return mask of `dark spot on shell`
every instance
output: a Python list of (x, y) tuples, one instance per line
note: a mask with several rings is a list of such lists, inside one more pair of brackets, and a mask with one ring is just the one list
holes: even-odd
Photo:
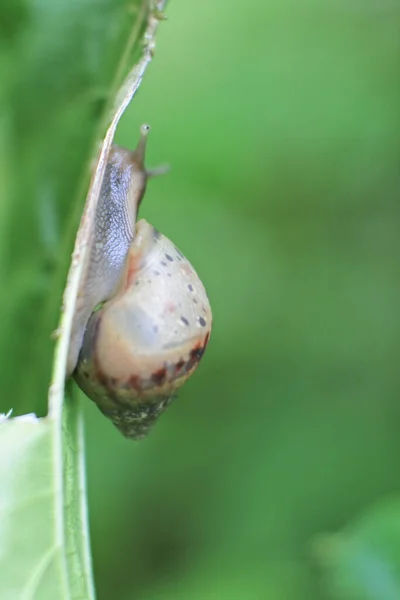
[(154, 227), (153, 228), (153, 239), (154, 241), (158, 241), (158, 240), (161, 236), (160, 232)]
[(187, 286), (190, 292), (193, 292), (194, 290), (193, 286), (191, 285), (193, 284), (188, 284), (188, 286)]
[(207, 311), (205, 307), (202, 308), (203, 313), (206, 313)]
[(165, 366), (157, 371), (153, 373), (152, 372), (151, 378), (153, 382), (157, 385), (162, 385), (166, 379), (167, 373)]
[(207, 323), (206, 324), (206, 320), (202, 317), (199, 317), (199, 324), (203, 327), (205, 327)]
[(165, 254), (165, 258), (166, 257), (168, 261), (173, 262), (173, 257), (168, 254)]
[(203, 356), (204, 350), (204, 348), (194, 348), (190, 353), (190, 358), (193, 360), (201, 360), (199, 359)]
[(192, 349), (190, 353), (190, 358), (200, 360), (201, 356), (202, 357), (204, 350), (202, 347), (197, 347), (193, 349)]
[(160, 272), (156, 270), (154, 270), (153, 273), (154, 275), (159, 276), (160, 274)]
[(130, 377), (128, 381), (130, 387), (135, 389), (137, 391), (141, 391), (142, 388), (140, 380), (140, 377), (136, 375), (134, 375)]
[(168, 264), (164, 261), (159, 261), (162, 263), (160, 264), (166, 267), (167, 265)]
[(148, 279), (147, 282), (149, 285), (151, 283), (151, 279)]
[(172, 274), (168, 272), (167, 275), (168, 277), (172, 277)]
[(189, 326), (189, 321), (183, 316), (181, 316), (180, 319), (186, 326)]
[(176, 371), (180, 371), (184, 366), (185, 365), (185, 361), (181, 358), (176, 365)]
[(193, 303), (197, 304), (198, 302), (196, 298), (193, 298)]
[(187, 369), (190, 370), (199, 362), (204, 352), (204, 347), (198, 345), (190, 351), (190, 356), (189, 360), (187, 364)]

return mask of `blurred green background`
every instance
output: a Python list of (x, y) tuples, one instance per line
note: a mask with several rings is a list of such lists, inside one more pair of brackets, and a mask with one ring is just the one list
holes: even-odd
[[(158, 36), (156, 55), (138, 95), (121, 122), (116, 142), (134, 148), (142, 121), (152, 124), (147, 160), (151, 166), (169, 162), (171, 173), (150, 183), (140, 213), (174, 242), (192, 262), (209, 292), (214, 318), (213, 338), (198, 370), (146, 440), (136, 445), (125, 440), (90, 402), (86, 402), (87, 461), (93, 558), (99, 600), (295, 600), (328, 599), (383, 600), (400, 598), (400, 588), (390, 586), (377, 565), (400, 582), (400, 505), (393, 496), (400, 490), (400, 418), (398, 357), (400, 348), (399, 196), (400, 2), (377, 0), (259, 0), (227, 2), (171, 0)], [(12, 321), (2, 323), (0, 358), (8, 382), (15, 371), (8, 350)], [(31, 411), (34, 403), (20, 381), (14, 405)], [(12, 301), (19, 283), (30, 277), (19, 260)], [(6, 393), (0, 407), (5, 412), (11, 401)], [(370, 562), (369, 550), (376, 551), (377, 563)], [(30, 253), (20, 236), (21, 253)]]

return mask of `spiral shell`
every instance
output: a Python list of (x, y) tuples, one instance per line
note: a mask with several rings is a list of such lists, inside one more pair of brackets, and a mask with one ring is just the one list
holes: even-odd
[(188, 261), (172, 242), (144, 220), (137, 222), (135, 238), (129, 251), (126, 267), (120, 288), (113, 299), (92, 314), (88, 324), (74, 378), (81, 388), (113, 422), (127, 438), (139, 439), (146, 435), (157, 418), (167, 407), (177, 391), (195, 370), (206, 348), (211, 331), (212, 315), (206, 292), (198, 276)]

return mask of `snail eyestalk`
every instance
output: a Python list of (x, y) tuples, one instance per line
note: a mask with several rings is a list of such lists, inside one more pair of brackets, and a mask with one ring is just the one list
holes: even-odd
[(139, 141), (136, 148), (132, 153), (134, 161), (138, 164), (137, 165), (145, 171), (144, 163), (145, 161), (145, 157), (147, 142), (147, 138), (150, 131), (150, 126), (147, 124), (143, 124), (140, 128), (140, 136)]
[(147, 138), (152, 128), (147, 124), (143, 124), (140, 128), (140, 138), (136, 148), (132, 153), (133, 159), (136, 163), (138, 167), (142, 169), (145, 173), (147, 179), (157, 177), (168, 173), (170, 169), (170, 165), (161, 165), (157, 167), (149, 169), (146, 169), (144, 164), (145, 160), (145, 156), (147, 145)]

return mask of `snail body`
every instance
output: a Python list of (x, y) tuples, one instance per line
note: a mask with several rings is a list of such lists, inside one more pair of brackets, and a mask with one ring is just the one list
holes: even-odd
[[(69, 369), (73, 370), (74, 379), (82, 390), (117, 427), (127, 438), (138, 439), (145, 436), (158, 417), (168, 406), (178, 390), (195, 370), (206, 348), (211, 331), (212, 315), (206, 292), (195, 270), (173, 243), (144, 219), (135, 223), (139, 205), (144, 193), (149, 172), (144, 169), (145, 133), (142, 128), (142, 137), (137, 148), (133, 153), (114, 146), (107, 166), (95, 220), (94, 237), (77, 314), (75, 335), (73, 330)], [(77, 345), (79, 349), (75, 367), (74, 363)]]
[(146, 139), (150, 127), (144, 125), (141, 129), (141, 137), (136, 150), (131, 151), (113, 144), (110, 151), (97, 205), (94, 221), (91, 225), (91, 232), (83, 276), (78, 294), (67, 361), (67, 375), (71, 375), (76, 367), (85, 329), (90, 316), (98, 304), (112, 298), (122, 274), (128, 251), (134, 237), (136, 219), (139, 206), (145, 192), (147, 181), (149, 175), (144, 166)]

